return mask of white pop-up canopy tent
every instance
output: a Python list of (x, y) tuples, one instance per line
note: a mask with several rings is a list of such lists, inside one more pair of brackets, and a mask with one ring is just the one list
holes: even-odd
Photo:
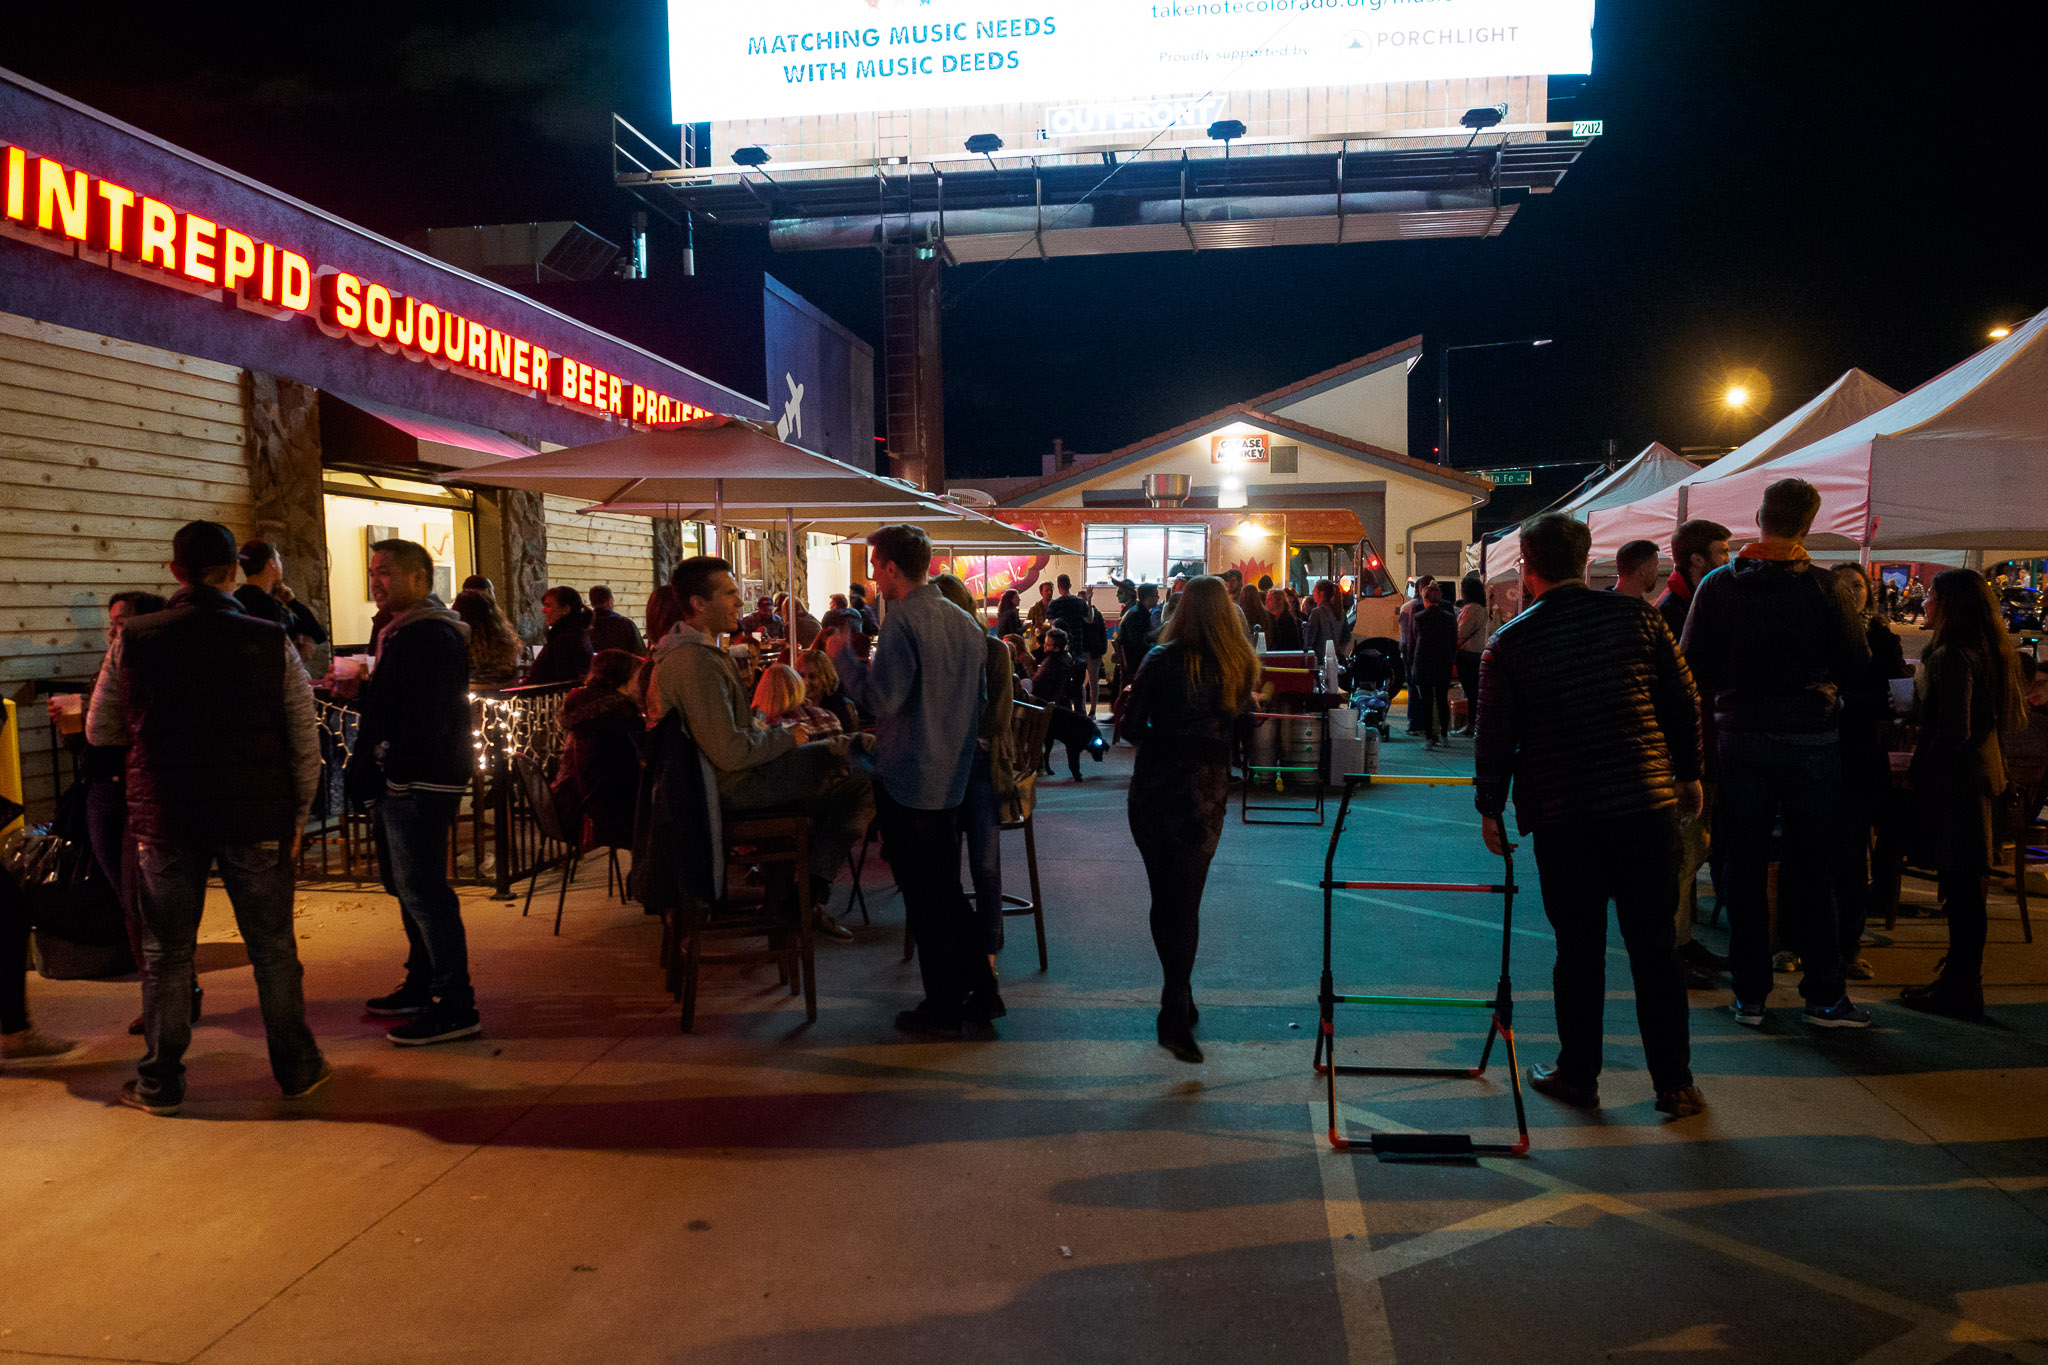
[(1899, 393), (1861, 370), (1852, 368), (1819, 394), (1721, 459), (1646, 497), (1600, 508), (1587, 518), (1592, 534), (1592, 559), (1612, 561), (1621, 545), (1636, 539), (1650, 539), (1666, 551), (1674, 531), (1687, 517), (1708, 515), (1691, 509), (1692, 490), (1778, 460), (1881, 410), (1899, 397)]
[[(1673, 486), (1700, 470), (1663, 444), (1654, 441), (1638, 455), (1615, 470), (1581, 488), (1545, 511), (1565, 512), (1583, 521), (1603, 509), (1634, 503)], [(1519, 533), (1512, 526), (1494, 538), (1466, 547), (1465, 566), (1467, 573), (1482, 573), (1489, 583), (1514, 579), (1519, 573)]]
[(1815, 485), (1823, 499), (1810, 541), (1818, 548), (1847, 547), (1863, 551), (1979, 550), (1997, 553), (2048, 551), (2048, 312), (2043, 312), (1980, 352), (1865, 418), (1771, 463), (1696, 487), (1688, 498), (1688, 514), (1724, 521), (1739, 541), (1756, 537), (1755, 512), (1765, 486), (1778, 478), (1799, 477)]

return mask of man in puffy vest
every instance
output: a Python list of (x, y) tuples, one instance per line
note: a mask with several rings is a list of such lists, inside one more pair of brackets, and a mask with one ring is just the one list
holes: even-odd
[(144, 929), (144, 1030), (148, 1051), (121, 1096), (122, 1103), (162, 1117), (178, 1113), (185, 1093), (184, 1054), (190, 1045), (195, 951), (209, 872), (217, 865), (253, 968), (273, 1075), (288, 1099), (307, 1096), (331, 1075), (306, 1023), (302, 975), (293, 928), (293, 863), (318, 782), (320, 755), (310, 684), (299, 657), (280, 626), (245, 615), (233, 596), (238, 544), (226, 526), (199, 520), (175, 533), (171, 569), (181, 586), (166, 610), (129, 621), (99, 674), (86, 726), (90, 744), (129, 746), (126, 782)]

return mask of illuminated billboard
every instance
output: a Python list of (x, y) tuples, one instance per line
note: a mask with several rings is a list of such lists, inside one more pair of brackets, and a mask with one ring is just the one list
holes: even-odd
[(1219, 92), (1355, 86), (1414, 81), (1590, 72), (1594, 0), (1044, 0), (1029, 9), (1025, 0), (669, 0), (673, 113), (679, 124), (983, 105), (1100, 102), (1161, 95), (1196, 101)]

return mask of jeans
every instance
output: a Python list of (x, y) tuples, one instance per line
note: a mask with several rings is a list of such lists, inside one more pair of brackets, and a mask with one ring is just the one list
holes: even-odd
[(306, 1022), (302, 978), (293, 925), (294, 883), (288, 845), (280, 841), (215, 846), (139, 843), (137, 850), (138, 889), (145, 929), (143, 974), (145, 1055), (138, 1068), (142, 1096), (158, 1102), (180, 1103), (185, 1090), (183, 1057), (190, 1044), (196, 941), (204, 907), (208, 873), (216, 861), (254, 972), (273, 1076), (286, 1094), (301, 1090), (319, 1075), (323, 1059)]
[(1983, 957), (1988, 934), (1988, 919), (1985, 874), (1981, 868), (1939, 869), (1938, 886), (1949, 925), (1949, 948), (1940, 973), (1941, 979), (1950, 985), (1971, 988), (1980, 987)]
[(1699, 870), (1708, 864), (1713, 848), (1712, 822), (1716, 791), (1714, 782), (1703, 782), (1702, 810), (1695, 819), (1680, 821), (1681, 854), (1678, 872), (1678, 901), (1674, 922), (1676, 942), (1682, 946), (1693, 941), (1697, 906), (1697, 883)]
[(139, 969), (144, 957), (144, 935), (133, 861), (134, 851), (129, 837), (126, 781), (101, 778), (89, 783), (85, 799), (86, 828), (94, 857), (119, 900), (134, 961)]
[(1445, 737), (1449, 730), (1449, 707), (1448, 692), (1451, 679), (1448, 674), (1424, 673), (1419, 670), (1412, 677), (1409, 690), (1409, 719), (1411, 732), (1420, 733), (1433, 740)]
[(718, 784), (723, 809), (735, 815), (787, 810), (808, 816), (813, 822), (809, 844), (812, 875), (832, 882), (853, 848), (863, 839), (876, 813), (873, 780), (850, 766), (842, 744), (806, 744), (766, 764), (719, 775)]
[(962, 888), (957, 838), (960, 809), (926, 810), (902, 806), (877, 787), (876, 800), (883, 839), (882, 852), (903, 895), (907, 926), (915, 939), (925, 995), (921, 1008), (941, 1021), (958, 1021), (969, 993), (994, 987), (975, 910)]
[(1004, 922), (1001, 867), (1000, 810), (990, 774), (990, 755), (985, 751), (977, 753), (959, 815), (959, 825), (966, 842), (968, 867), (974, 888), (976, 916), (983, 951), (988, 954), (1000, 953), (1004, 942)]
[(30, 1023), (25, 987), (30, 929), (25, 898), (10, 878), (0, 878), (0, 1033), (13, 1033), (28, 1028)]
[(461, 799), (457, 793), (417, 792), (402, 796), (386, 796), (374, 806), (374, 830), (381, 880), (387, 892), (398, 899), (409, 947), (405, 969), (407, 989), (426, 988), (440, 1005), (456, 1013), (474, 1009), (474, 993), (468, 970), (466, 937), (458, 898), (447, 878), (449, 830)]
[(1639, 1029), (1654, 1087), (1663, 1092), (1691, 1085), (1687, 990), (1673, 935), (1680, 839), (1675, 810), (1661, 810), (1615, 819), (1543, 828), (1532, 837), (1545, 911), (1558, 943), (1553, 978), (1560, 1072), (1574, 1082), (1591, 1086), (1600, 1074), (1606, 980), (1607, 906), (1611, 898), (1629, 960)]
[(1466, 731), (1475, 731), (1478, 714), (1479, 694), (1478, 682), (1482, 656), (1479, 651), (1460, 651), (1456, 657), (1456, 674), (1467, 708)]
[(1841, 761), (1835, 733), (1791, 736), (1724, 730), (1718, 738), (1718, 830), (1725, 852), (1725, 896), (1729, 912), (1731, 972), (1737, 1000), (1755, 1005), (1765, 1002), (1774, 984), (1767, 884), (1773, 825), (1781, 826), (1778, 914), (1781, 938), (1801, 955), (1805, 972), (1800, 989), (1807, 1002), (1827, 1007), (1844, 997), (1844, 965), (1841, 960), (1841, 932), (1830, 873), (1840, 846)]

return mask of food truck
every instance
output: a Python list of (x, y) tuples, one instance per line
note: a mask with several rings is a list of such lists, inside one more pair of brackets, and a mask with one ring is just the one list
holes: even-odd
[(1396, 615), (1403, 599), (1356, 514), (1345, 508), (1087, 508), (989, 509), (991, 515), (1038, 534), (1068, 550), (1060, 555), (964, 557), (944, 560), (944, 569), (957, 574), (991, 611), (1006, 590), (1016, 589), (1027, 609), (1041, 584), (1068, 574), (1076, 591), (1093, 586), (1095, 604), (1113, 624), (1122, 611), (1113, 589), (1118, 582), (1154, 583), (1164, 591), (1171, 580), (1239, 569), (1246, 583), (1292, 586), (1305, 600), (1316, 582), (1327, 578), (1358, 594), (1354, 638), (1397, 635)]

